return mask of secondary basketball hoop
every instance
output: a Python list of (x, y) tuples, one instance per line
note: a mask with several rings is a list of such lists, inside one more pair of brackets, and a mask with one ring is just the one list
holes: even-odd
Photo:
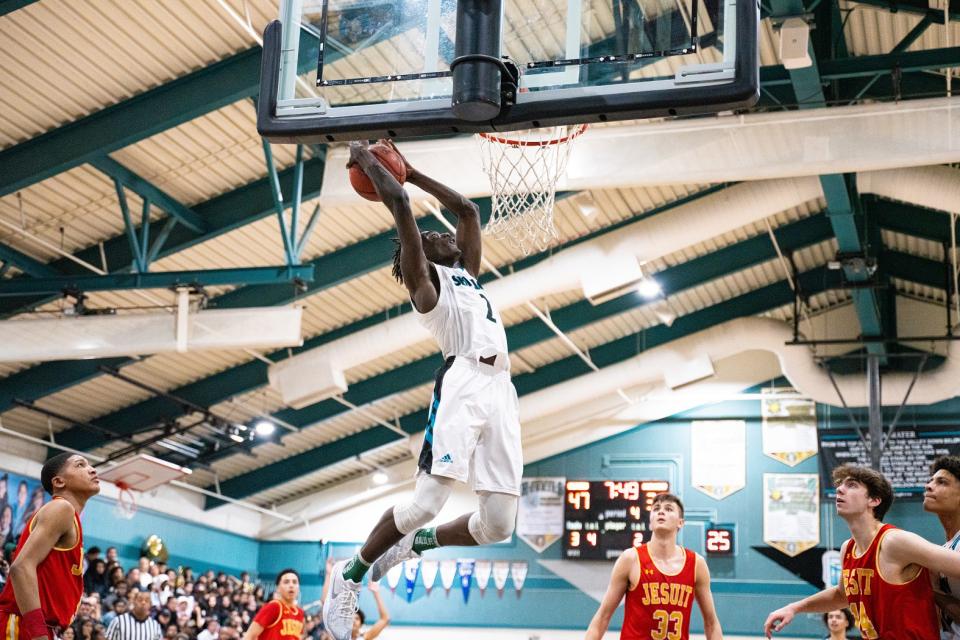
[(119, 489), (113, 512), (117, 517), (128, 520), (133, 518), (137, 511), (137, 502), (133, 491), (141, 492), (148, 491), (192, 473), (190, 469), (144, 454), (140, 454), (121, 462), (117, 462), (98, 473), (99, 478), (113, 483)]
[(587, 130), (587, 125), (580, 124), (502, 133), (477, 133), (483, 167), (490, 181), (492, 196), (492, 211), (486, 230), (491, 235), (518, 248), (526, 255), (535, 250), (544, 251), (557, 236), (553, 218), (557, 183), (565, 173), (572, 148), (572, 142)]

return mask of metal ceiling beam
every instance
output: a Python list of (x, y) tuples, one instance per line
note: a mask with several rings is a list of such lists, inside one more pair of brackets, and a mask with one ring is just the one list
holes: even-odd
[[(0, 197), (14, 192), (166, 130), (243, 99), (258, 95), (261, 47), (254, 47), (184, 76), (0, 152), (0, 165), (6, 168), (0, 178)], [(316, 38), (302, 30), (300, 37), (300, 73), (316, 64), (318, 45)], [(334, 49), (327, 54), (338, 59), (343, 55)]]
[[(938, 24), (943, 24), (943, 11), (931, 8), (927, 0), (852, 0), (858, 4), (868, 5), (884, 9), (893, 13), (901, 12), (919, 15), (926, 15), (932, 13), (935, 20), (939, 20)], [(951, 21), (960, 20), (960, 0), (950, 0), (949, 16)]]
[(198, 214), (175, 199), (148, 181), (108, 156), (92, 159), (89, 164), (109, 177), (119, 182), (123, 185), (174, 217), (177, 221), (196, 233), (204, 233), (207, 229), (207, 224)]
[[(829, 81), (854, 78), (870, 77), (878, 74), (889, 75), (895, 71), (906, 74), (923, 71), (933, 71), (960, 66), (960, 47), (950, 47), (917, 51), (904, 51), (873, 55), (845, 57), (820, 61), (820, 81)], [(793, 84), (792, 72), (781, 65), (769, 65), (761, 67), (760, 72), (761, 85), (767, 87)], [(820, 84), (812, 81), (811, 84)]]
[[(283, 304), (340, 284), (351, 278), (389, 266), (392, 258), (394, 230), (390, 230), (356, 244), (318, 258), (309, 264), (316, 268), (317, 276), (304, 293), (299, 294), (266, 287), (247, 287), (212, 300), (210, 307), (263, 306)], [(170, 392), (204, 405), (213, 405), (267, 384), (265, 362), (253, 360)], [(145, 424), (167, 420), (180, 415), (178, 408), (156, 397), (99, 418), (126, 431), (139, 429)], [(641, 219), (655, 215), (723, 189), (722, 184), (651, 211), (646, 211), (559, 247), (573, 246)], [(382, 311), (351, 324), (312, 338), (293, 352), (298, 353), (383, 321)], [(92, 449), (105, 443), (90, 440), (68, 429), (57, 435), (63, 443), (75, 448)], [(525, 268), (551, 256), (554, 250), (531, 256), (514, 265), (513, 268)], [(443, 226), (431, 216), (418, 220), (420, 229), (444, 231)], [(490, 214), (490, 200), (486, 198), (474, 201), (480, 205), (481, 219), (484, 223)], [(288, 350), (279, 350), (267, 356), (276, 361), (287, 357)], [(4, 410), (5, 380), (0, 380), (0, 411)], [(487, 274), (481, 281), (486, 282), (492, 278)]]
[(102, 276), (93, 275), (84, 277), (70, 276), (22, 278), (0, 282), (0, 297), (30, 295), (55, 295), (67, 292), (84, 292), (141, 289), (241, 285), (272, 286), (294, 282), (306, 284), (314, 280), (314, 269), (313, 265), (289, 266), (280, 266), (144, 273), (114, 274)]
[(0, 17), (18, 10), (32, 4), (38, 0), (0, 0)]
[[(229, 498), (246, 497), (363, 453), (370, 449), (390, 444), (401, 439), (397, 433), (387, 429), (374, 427), (220, 482), (220, 491)], [(669, 327), (658, 325), (642, 332), (644, 348), (649, 349), (706, 329), (734, 318), (754, 315), (792, 303), (793, 292), (784, 280), (679, 318)], [(522, 400), (522, 396), (590, 372), (589, 368), (575, 355), (542, 367), (534, 372), (514, 377), (513, 381)], [(590, 349), (592, 360), (602, 369), (637, 355), (638, 340), (635, 334)], [(799, 279), (804, 291), (811, 295), (822, 291), (836, 274), (821, 267), (801, 274)], [(424, 429), (427, 419), (426, 409), (399, 418), (400, 428), (412, 435)], [(222, 502), (208, 497), (204, 508), (210, 509), (219, 506)]]
[[(861, 239), (857, 223), (857, 212), (855, 206), (856, 194), (852, 182), (853, 178), (838, 174), (820, 175), (820, 180), (828, 208), (828, 216), (838, 242), (839, 253), (854, 256), (866, 256), (866, 247)], [(808, 53), (812, 63), (808, 66), (787, 71), (800, 109), (827, 107), (823, 86), (824, 79), (819, 69), (817, 52), (812, 39), (808, 44)], [(883, 326), (879, 299), (875, 290), (871, 288), (852, 289), (853, 297), (862, 336), (883, 336)], [(777, 18), (804, 17), (807, 11), (802, 0), (771, 0), (771, 9)], [(821, 10), (819, 14), (822, 18), (820, 22), (829, 22), (831, 26), (828, 30), (824, 24), (819, 25), (829, 41), (820, 48), (831, 48), (827, 53), (832, 53), (832, 43), (842, 38), (842, 33), (833, 34), (833, 16)], [(866, 270), (845, 267), (845, 277), (852, 282), (867, 281), (871, 276)], [(869, 352), (881, 356), (885, 355), (887, 346), (879, 341), (867, 346)], [(820, 6), (832, 11), (830, 4)], [(837, 77), (848, 77), (842, 74)]]
[[(269, 180), (265, 177), (194, 206), (193, 211), (208, 225), (205, 233), (196, 233), (179, 224), (172, 230), (157, 257), (162, 258), (215, 238), (245, 225), (275, 214)], [(129, 271), (134, 257), (126, 235), (122, 234), (103, 243), (108, 270), (120, 273)], [(305, 163), (303, 181), (303, 198), (308, 199), (319, 196), (323, 175), (324, 161), (313, 158)], [(0, 317), (25, 311), (50, 301), (50, 297), (27, 297), (9, 299), (0, 301)], [(61, 274), (87, 276), (90, 272), (65, 257), (48, 264)], [(101, 261), (99, 246), (94, 246), (75, 253), (76, 257), (90, 263), (99, 265)], [(163, 233), (164, 219), (150, 224), (150, 237), (156, 237)], [(285, 184), (292, 180), (294, 172), (291, 168), (280, 172), (280, 179)], [(267, 306), (263, 303), (254, 302), (251, 306)]]
[(36, 278), (45, 278), (58, 276), (59, 272), (55, 269), (5, 244), (0, 244), (0, 260), (9, 265), (14, 266), (27, 275)]

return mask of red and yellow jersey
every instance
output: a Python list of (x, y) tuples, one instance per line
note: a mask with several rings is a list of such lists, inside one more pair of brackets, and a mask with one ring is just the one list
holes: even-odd
[(905, 583), (895, 583), (885, 580), (879, 568), (878, 558), (884, 536), (895, 526), (888, 524), (882, 526), (867, 549), (859, 555), (854, 540), (848, 541), (842, 560), (842, 585), (862, 637), (866, 640), (926, 640), (939, 638), (939, 624), (928, 570), (923, 567), (913, 579)]
[(696, 570), (696, 554), (688, 549), (684, 549), (685, 559), (682, 569), (677, 574), (665, 574), (658, 569), (651, 558), (648, 548), (646, 544), (636, 548), (640, 571), (640, 580), (635, 588), (627, 592), (626, 597), (624, 621), (620, 636), (621, 640), (687, 640), (689, 636), (690, 615), (692, 610)]
[(272, 600), (261, 608), (253, 619), (264, 628), (260, 636), (260, 640), (298, 640), (302, 637), (304, 626), (304, 611), (295, 606), (290, 607), (278, 600)]
[[(64, 628), (70, 624), (78, 609), (83, 592), (83, 569), (82, 528), (79, 516), (75, 511), (74, 518), (76, 530), (76, 543), (70, 548), (54, 547), (37, 567), (37, 576), (41, 606), (47, 625), (54, 628)], [(8, 580), (0, 595), (0, 612), (20, 616), (13, 589), (12, 581)], [(33, 531), (36, 515), (34, 515), (24, 529), (13, 555), (15, 559)]]

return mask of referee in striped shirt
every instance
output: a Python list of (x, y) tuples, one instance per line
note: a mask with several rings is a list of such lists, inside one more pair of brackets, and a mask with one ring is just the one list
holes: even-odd
[(159, 622), (150, 616), (151, 602), (150, 593), (142, 591), (137, 593), (133, 598), (132, 610), (116, 617), (110, 624), (106, 633), (107, 640), (162, 640), (163, 632)]

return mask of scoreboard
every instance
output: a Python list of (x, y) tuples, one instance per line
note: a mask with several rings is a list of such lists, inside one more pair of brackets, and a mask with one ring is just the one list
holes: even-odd
[(565, 490), (563, 559), (602, 560), (616, 559), (624, 549), (642, 544), (652, 536), (649, 526), (651, 503), (657, 494), (669, 491), (669, 483), (665, 481), (653, 481), (567, 480)]

